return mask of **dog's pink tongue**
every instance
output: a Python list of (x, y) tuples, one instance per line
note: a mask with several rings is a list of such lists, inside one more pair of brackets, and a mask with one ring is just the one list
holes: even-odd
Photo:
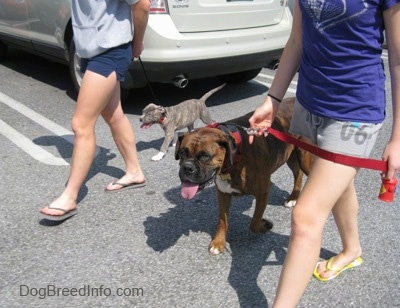
[(199, 185), (190, 183), (182, 183), (181, 192), (181, 196), (185, 199), (192, 199), (195, 195), (197, 192)]

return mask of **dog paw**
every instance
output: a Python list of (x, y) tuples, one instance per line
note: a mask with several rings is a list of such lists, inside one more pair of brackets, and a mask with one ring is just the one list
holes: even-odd
[(264, 232), (268, 232), (269, 231), (273, 228), (273, 224), (270, 220), (262, 219), (262, 222), (264, 226), (265, 230)]
[(214, 256), (219, 254), (222, 253), (218, 248), (214, 247), (210, 247), (209, 251), (210, 255)]
[(250, 230), (255, 233), (265, 233), (269, 231), (273, 228), (273, 224), (271, 221), (264, 219), (262, 219), (261, 222), (256, 225), (250, 225)]
[(287, 208), (293, 208), (296, 204), (296, 200), (288, 200), (290, 201), (285, 201), (284, 206)]
[(223, 251), (225, 250), (225, 246), (222, 244), (218, 244), (211, 242), (210, 246), (209, 247), (209, 251), (210, 255), (214, 256), (219, 254), (224, 252)]
[(158, 161), (162, 159), (165, 155), (167, 153), (161, 152), (159, 152), (159, 153), (151, 158), (152, 161)]

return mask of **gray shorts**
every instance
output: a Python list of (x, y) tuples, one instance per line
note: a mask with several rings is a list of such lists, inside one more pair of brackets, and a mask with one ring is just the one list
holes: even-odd
[(318, 116), (307, 111), (296, 99), (293, 116), (290, 128), (290, 133), (301, 135), (311, 139), (314, 144), (323, 149), (336, 153), (345, 154), (360, 157), (369, 157), (377, 138), (382, 123), (375, 124), (371, 123), (349, 122), (344, 122), (328, 118)]

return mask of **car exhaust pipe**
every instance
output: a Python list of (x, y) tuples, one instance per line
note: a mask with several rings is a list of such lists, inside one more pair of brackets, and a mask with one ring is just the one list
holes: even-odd
[(271, 62), (268, 66), (268, 68), (273, 70), (277, 70), (279, 65), (279, 60), (278, 60)]
[(179, 88), (185, 88), (188, 84), (189, 80), (183, 75), (182, 74), (173, 78), (172, 81), (173, 85), (174, 85)]

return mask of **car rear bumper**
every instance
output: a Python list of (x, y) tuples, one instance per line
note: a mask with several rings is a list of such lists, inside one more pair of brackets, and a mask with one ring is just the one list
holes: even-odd
[(133, 61), (126, 76), (123, 86), (129, 88), (146, 85), (147, 81), (151, 82), (172, 83), (179, 76), (183, 76), (189, 80), (223, 75), (251, 70), (268, 66), (272, 63), (278, 60), (284, 49), (279, 49), (265, 52), (229, 57), (210, 59), (169, 62), (147, 62), (143, 60), (141, 64), (139, 61)]

